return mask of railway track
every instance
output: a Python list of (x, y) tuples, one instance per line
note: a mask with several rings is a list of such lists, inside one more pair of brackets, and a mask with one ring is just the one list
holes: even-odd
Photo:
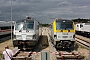
[[(22, 50), (18, 50), (14, 55), (14, 57), (13, 55), (14, 60), (35, 60), (39, 57), (37, 57), (38, 53), (37, 55), (36, 52), (29, 51), (25, 50), (21, 51)], [(40, 59), (39, 58), (39, 60), (40, 60)]]
[(77, 42), (78, 43), (83, 46), (87, 48), (88, 50), (90, 47), (90, 39), (88, 38), (84, 38), (81, 36), (76, 36), (76, 38), (75, 38)]

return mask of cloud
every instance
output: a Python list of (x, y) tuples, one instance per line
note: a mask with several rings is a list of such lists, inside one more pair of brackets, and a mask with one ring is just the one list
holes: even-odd
[(58, 4), (60, 6), (64, 6), (71, 5), (71, 3), (66, 1), (63, 1)]
[[(53, 18), (64, 18), (68, 19), (77, 18), (89, 18), (90, 14), (90, 0), (77, 0), (79, 1), (73, 0), (13, 0), (12, 3), (12, 10), (13, 20), (19, 20), (23, 19), (27, 16), (31, 16), (43, 23), (48, 23), (54, 20), (55, 19), (50, 19)], [(0, 0), (0, 19), (3, 20), (10, 20), (11, 14), (11, 0)]]

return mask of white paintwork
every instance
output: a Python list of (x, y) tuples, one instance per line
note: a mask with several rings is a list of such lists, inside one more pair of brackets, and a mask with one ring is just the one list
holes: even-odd
[[(79, 31), (83, 31), (90, 32), (90, 23), (79, 23), (77, 24), (76, 25), (76, 30)], [(80, 28), (80, 26), (81, 26), (81, 27)]]

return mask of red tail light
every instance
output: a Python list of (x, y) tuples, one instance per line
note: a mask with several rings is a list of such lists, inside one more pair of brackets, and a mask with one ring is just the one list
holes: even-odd
[(22, 40), (21, 42), (20, 40), (19, 44), (23, 44)]
[(30, 44), (30, 42), (25, 42), (28, 44)]

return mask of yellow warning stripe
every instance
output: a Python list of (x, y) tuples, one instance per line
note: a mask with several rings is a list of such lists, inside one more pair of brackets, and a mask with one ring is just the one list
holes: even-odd
[(57, 30), (54, 32), (75, 32), (75, 30)]

